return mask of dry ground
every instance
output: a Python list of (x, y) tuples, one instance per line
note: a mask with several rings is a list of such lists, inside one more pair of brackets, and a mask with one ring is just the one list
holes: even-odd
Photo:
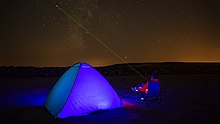
[(54, 84), (58, 78), (57, 77), (51, 78), (0, 78), (0, 108), (1, 114), (0, 119), (0, 123), (10, 123), (13, 121), (17, 123), (19, 122), (24, 123), (84, 123), (82, 124), (91, 123), (131, 123), (162, 124), (166, 123), (183, 124), (191, 124), (219, 122), (220, 112), (220, 74), (192, 74), (190, 75), (160, 75), (162, 94), (162, 105), (154, 104), (149, 105), (140, 103), (139, 95), (134, 93), (130, 89), (130, 87), (136, 85), (141, 81), (140, 77), (134, 76), (107, 76), (106, 78), (110, 83), (121, 98), (124, 104), (124, 108), (112, 110), (95, 112), (86, 116), (76, 117), (71, 117), (64, 119), (55, 119), (47, 112), (43, 106), (44, 101), (50, 89)]

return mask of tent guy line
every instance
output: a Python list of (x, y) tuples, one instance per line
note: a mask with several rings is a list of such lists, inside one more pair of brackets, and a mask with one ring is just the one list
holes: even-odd
[(118, 58), (124, 63), (126, 64), (131, 68), (144, 79), (147, 81), (147, 78), (146, 78), (139, 72), (133, 67), (128, 63), (119, 55), (115, 52), (114, 51), (114, 50), (107, 45), (101, 40), (98, 38), (91, 32), (77, 21), (71, 16), (62, 9), (57, 5), (56, 4), (56, 8), (57, 8), (69, 18), (73, 21), (79, 26), (87, 32), (85, 33), (87, 33), (93, 37), (94, 39), (100, 43), (114, 55)]

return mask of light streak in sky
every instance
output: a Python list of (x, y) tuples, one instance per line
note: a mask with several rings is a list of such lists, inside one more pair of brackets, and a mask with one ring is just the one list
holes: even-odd
[(87, 33), (95, 39), (100, 43), (113, 54), (117, 57), (124, 63), (126, 64), (131, 68), (144, 79), (147, 81), (148, 80), (133, 67), (128, 63), (119, 55), (112, 49), (101, 40), (97, 37), (85, 27), (82, 25), (71, 16), (62, 9), (57, 5), (56, 4), (56, 8), (57, 8), (68, 17), (73, 21), (79, 26), (87, 32), (85, 33)]

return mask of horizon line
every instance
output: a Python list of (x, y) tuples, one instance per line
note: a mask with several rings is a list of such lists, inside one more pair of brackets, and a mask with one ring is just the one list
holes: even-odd
[[(166, 62), (132, 62), (128, 64), (151, 64), (166, 63), (198, 63), (215, 64), (213, 63), (218, 64), (220, 64), (220, 62), (205, 61), (197, 62), (199, 61), (194, 61), (190, 62), (192, 61), (181, 62), (177, 61), (176, 62), (174, 61), (170, 62), (166, 61), (168, 62), (164, 61)], [(42, 66), (26, 65), (0, 65), (0, 69), (2, 67), (27, 67), (42, 68), (61, 68), (70, 67), (75, 64), (71, 64), (73, 65), (65, 66)], [(92, 66), (94, 67), (105, 67), (117, 65), (127, 65), (124, 63), (117, 63), (113, 64), (106, 65)]]

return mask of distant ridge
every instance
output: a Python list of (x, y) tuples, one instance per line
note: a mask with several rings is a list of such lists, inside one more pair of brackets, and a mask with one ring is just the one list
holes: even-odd
[[(143, 62), (141, 63), (129, 63), (127, 64), (134, 65), (149, 64), (220, 64), (220, 62)], [(123, 65), (128, 65), (124, 63), (120, 64), (106, 65), (108, 66)]]
[[(220, 73), (220, 63), (213, 63), (193, 62), (159, 62), (157, 63), (150, 62), (146, 63), (128, 63), (143, 75), (147, 75), (152, 72), (156, 71), (160, 74), (215, 74)], [(26, 66), (28, 67), (22, 66), (1, 66), (0, 69), (0, 77), (58, 77), (62, 75), (70, 66), (68, 67), (36, 67)], [(102, 74), (108, 76), (132, 75), (137, 75), (137, 73), (126, 64), (114, 64), (114, 65), (95, 67), (96, 71), (97, 70)]]

